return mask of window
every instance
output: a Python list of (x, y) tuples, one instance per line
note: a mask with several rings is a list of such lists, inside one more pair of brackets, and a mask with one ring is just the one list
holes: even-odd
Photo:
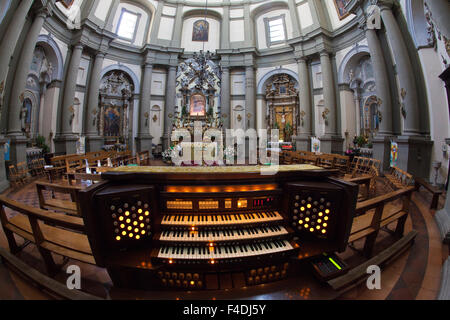
[(129, 11), (122, 9), (122, 12), (119, 21), (116, 34), (121, 38), (133, 42), (135, 38), (136, 34), (136, 30), (138, 23), (139, 19), (139, 15)]
[(286, 32), (285, 17), (286, 16), (282, 15), (281, 16), (270, 18), (265, 18), (267, 41), (267, 45), (269, 46), (282, 43), (286, 40)]
[(285, 39), (284, 26), (282, 17), (277, 19), (269, 22), (269, 26), (270, 38), (271, 42), (284, 41)]

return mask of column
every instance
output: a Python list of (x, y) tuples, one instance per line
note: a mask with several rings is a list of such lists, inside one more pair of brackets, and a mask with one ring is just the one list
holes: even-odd
[(165, 109), (164, 130), (165, 135), (164, 138), (163, 145), (165, 149), (169, 148), (172, 129), (172, 126), (174, 118), (174, 110), (176, 103), (176, 80), (177, 66), (169, 66), (167, 78), (166, 89)]
[[(325, 120), (325, 136), (321, 138), (321, 152), (325, 153), (342, 152), (342, 150), (339, 151), (335, 144), (337, 135), (336, 128), (336, 120), (337, 110), (336, 93), (333, 74), (331, 61), (329, 52), (323, 51), (320, 56), (322, 71), (323, 85), (324, 107), (325, 105), (324, 112), (326, 112), (324, 122)], [(322, 117), (324, 115), (318, 115)]]
[(25, 89), (28, 74), (30, 70), (37, 39), (39, 35), (45, 20), (48, 14), (47, 10), (41, 10), (35, 18), (28, 34), (20, 55), (19, 61), (20, 61), (15, 72), (15, 76), (11, 94), (10, 106), (9, 110), (8, 133), (10, 135), (22, 135), (20, 116), (22, 105), (21, 96)]
[(220, 48), (223, 49), (229, 49), (230, 47), (230, 7), (229, 5), (225, 5), (223, 9), (222, 27), (221, 30), (221, 44)]
[(73, 133), (71, 124), (70, 123), (70, 119), (72, 115), (69, 109), (73, 106), (79, 70), (80, 63), (83, 49), (83, 46), (80, 42), (73, 47), (69, 67), (67, 71), (66, 79), (64, 83), (64, 91), (62, 109), (62, 135), (70, 135)]
[(221, 86), (222, 84), (221, 93), (221, 109), (222, 115), (226, 115), (226, 116), (223, 120), (224, 124), (223, 122), (224, 129), (230, 129), (231, 127), (231, 121), (230, 98), (230, 93), (231, 95), (230, 86), (230, 72), (229, 67), (223, 67), (222, 70), (222, 75)]
[[(310, 150), (310, 144), (311, 146), (310, 138), (312, 134), (312, 130), (313, 112), (312, 107), (310, 78), (309, 69), (307, 63), (307, 59), (304, 57), (297, 59), (298, 64), (299, 84), (300, 118), (300, 122), (298, 128), (298, 136), (293, 137), (293, 139), (296, 143), (297, 150)], [(302, 118), (302, 111), (305, 114)]]
[(336, 112), (337, 108), (336, 103), (336, 95), (333, 77), (332, 67), (330, 58), (329, 53), (324, 51), (320, 55), (321, 65), (322, 69), (323, 87), (323, 94), (324, 98), (325, 110), (329, 109), (328, 110), (327, 121), (325, 132), (326, 135), (330, 137), (336, 135)]
[(157, 40), (159, 31), (160, 23), (162, 15), (164, 5), (164, 1), (158, 1), (158, 5), (153, 20), (151, 33), (150, 38), (150, 43), (155, 44), (153, 43), (157, 43)]
[(183, 24), (183, 10), (184, 6), (182, 3), (178, 3), (177, 8), (175, 20), (173, 35), (172, 46), (176, 48), (180, 47), (181, 45), (181, 40)]
[(253, 66), (246, 66), (246, 92), (245, 96), (246, 104), (246, 129), (256, 129), (256, 99), (255, 76), (255, 72)]
[(10, 60), (16, 47), (20, 35), (25, 23), (26, 17), (31, 7), (33, 0), (22, 0), (16, 10), (6, 31), (4, 35), (3, 40), (0, 46), (0, 87), (4, 87), (6, 80), (8, 72)]
[(251, 16), (251, 11), (249, 2), (244, 5), (244, 28), (243, 32), (245, 32), (245, 45), (249, 47), (251, 47), (255, 46), (255, 37), (254, 22)]
[(399, 81), (399, 91), (405, 89), (406, 95), (403, 102), (406, 109), (406, 117), (404, 120), (403, 134), (408, 136), (420, 134), (420, 127), (419, 110), (416, 84), (411, 62), (406, 45), (403, 38), (403, 35), (390, 7), (386, 5), (380, 5), (382, 19), (385, 25), (386, 33), (390, 47), (391, 47), (396, 64)]
[(387, 72), (385, 59), (383, 53), (380, 42), (378, 38), (375, 30), (366, 29), (366, 36), (370, 52), (375, 78), (378, 96), (381, 100), (381, 105), (379, 105), (379, 110), (382, 115), (382, 120), (380, 124), (378, 135), (383, 136), (391, 136), (393, 133), (392, 102), (389, 85), (389, 80)]
[(292, 24), (293, 28), (293, 38), (299, 37), (301, 33), (300, 30), (301, 30), (299, 21), (297, 8), (296, 1), (294, 0), (288, 0), (288, 4), (291, 17)]
[(381, 160), (383, 166), (379, 169), (383, 172), (390, 167), (390, 144), (393, 134), (393, 116), (392, 99), (389, 84), (389, 80), (387, 70), (387, 66), (379, 39), (376, 30), (369, 30), (365, 24), (365, 32), (371, 56), (377, 90), (377, 96), (381, 99), (381, 103), (379, 106), (379, 110), (382, 116), (378, 134), (373, 139), (373, 146), (374, 158)]
[(90, 77), (87, 104), (85, 108), (84, 120), (84, 132), (86, 136), (86, 148), (88, 152), (91, 152), (100, 150), (103, 144), (103, 138), (99, 136), (98, 127), (99, 103), (99, 96), (101, 76), (105, 55), (103, 52), (98, 52), (95, 56)]
[(361, 111), (361, 107), (360, 90), (362, 89), (357, 88), (355, 89), (354, 90), (354, 99), (356, 111), (356, 115), (355, 117), (357, 122), (356, 123), (356, 133), (357, 135), (361, 135), (362, 131), (361, 124), (363, 124), (362, 120)]
[(304, 111), (306, 115), (304, 117), (304, 124), (302, 127), (300, 123), (299, 133), (307, 137), (309, 137), (312, 133), (312, 120), (313, 122), (312, 113), (312, 106), (311, 87), (309, 74), (310, 72), (308, 67), (306, 58), (300, 58), (298, 61), (299, 83), (300, 112)]
[(151, 93), (151, 89), (153, 68), (153, 64), (147, 62), (144, 67), (142, 83), (141, 92), (141, 99), (139, 107), (139, 122), (137, 142), (137, 152), (150, 151), (150, 155), (152, 152), (152, 137), (149, 130), (150, 122), (150, 115)]
[(54, 143), (55, 141), (55, 148), (57, 152), (66, 152), (66, 154), (76, 154), (76, 142), (78, 141), (78, 137), (73, 134), (72, 126), (73, 114), (71, 111), (74, 101), (76, 88), (79, 69), (83, 48), (82, 44), (78, 43), (73, 48), (64, 84), (63, 101), (60, 106), (61, 122), (60, 126), (61, 132), (55, 136)]
[(27, 138), (22, 134), (21, 116), (23, 100), (21, 97), (25, 89), (27, 78), (32, 61), (37, 39), (41, 30), (45, 20), (49, 13), (48, 9), (44, 8), (38, 12), (28, 33), (19, 57), (19, 62), (15, 71), (15, 76), (12, 88), (10, 101), (8, 122), (7, 124), (8, 128), (7, 132), (11, 142), (10, 150), (11, 160), (14, 162), (21, 162), (26, 160), (26, 148)]

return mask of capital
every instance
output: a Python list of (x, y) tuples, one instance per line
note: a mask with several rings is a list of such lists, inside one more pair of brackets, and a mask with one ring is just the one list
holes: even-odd
[(308, 60), (309, 60), (308, 57), (304, 56), (302, 57), (298, 57), (295, 59), (298, 64), (307, 64)]
[(372, 0), (372, 5), (375, 5), (379, 7), (381, 11), (388, 10), (392, 10), (396, 5), (396, 3), (392, 0)]
[(76, 50), (82, 50), (84, 49), (84, 45), (80, 42), (76, 43), (74, 46), (73, 44), (73, 49)]
[(95, 58), (98, 59), (104, 59), (106, 55), (106, 53), (102, 51), (98, 51), (97, 53), (96, 51)]
[(39, 17), (45, 19), (49, 16), (52, 15), (52, 9), (47, 6), (45, 6), (41, 8), (37, 11), (36, 17)]
[(330, 58), (330, 54), (327, 50), (323, 50), (321, 51), (320, 52), (320, 57), (325, 57)]

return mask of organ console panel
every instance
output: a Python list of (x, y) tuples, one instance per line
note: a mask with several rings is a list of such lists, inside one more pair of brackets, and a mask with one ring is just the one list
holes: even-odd
[(325, 253), (342, 252), (346, 248), (357, 199), (357, 186), (330, 178), (332, 172), (309, 166), (282, 166), (276, 175), (261, 175), (257, 168), (243, 167), (182, 170), (175, 168), (150, 167), (146, 168), (124, 168), (103, 174), (106, 181), (92, 186), (81, 193), (81, 207), (93, 253), (98, 264), (106, 268), (116, 286), (140, 288), (162, 288), (207, 289), (211, 275), (232, 272), (242, 272), (247, 285), (251, 285), (270, 282), (285, 278), (296, 272), (295, 266), (302, 261)]

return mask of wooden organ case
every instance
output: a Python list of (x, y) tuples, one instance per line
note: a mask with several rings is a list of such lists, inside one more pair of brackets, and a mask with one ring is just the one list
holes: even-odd
[(297, 264), (325, 253), (342, 252), (346, 249), (356, 205), (357, 186), (331, 178), (331, 172), (319, 169), (303, 170), (299, 167), (281, 167), (278, 174), (267, 176), (248, 167), (242, 167), (242, 172), (235, 168), (229, 172), (225, 169), (214, 169), (210, 172), (159, 172), (155, 169), (104, 173), (104, 181), (81, 192), (81, 207), (93, 253), (98, 265), (107, 269), (115, 286), (144, 289), (157, 288), (202, 289), (219, 288), (210, 282), (222, 273), (241, 273), (246, 286), (276, 281), (295, 274)]

